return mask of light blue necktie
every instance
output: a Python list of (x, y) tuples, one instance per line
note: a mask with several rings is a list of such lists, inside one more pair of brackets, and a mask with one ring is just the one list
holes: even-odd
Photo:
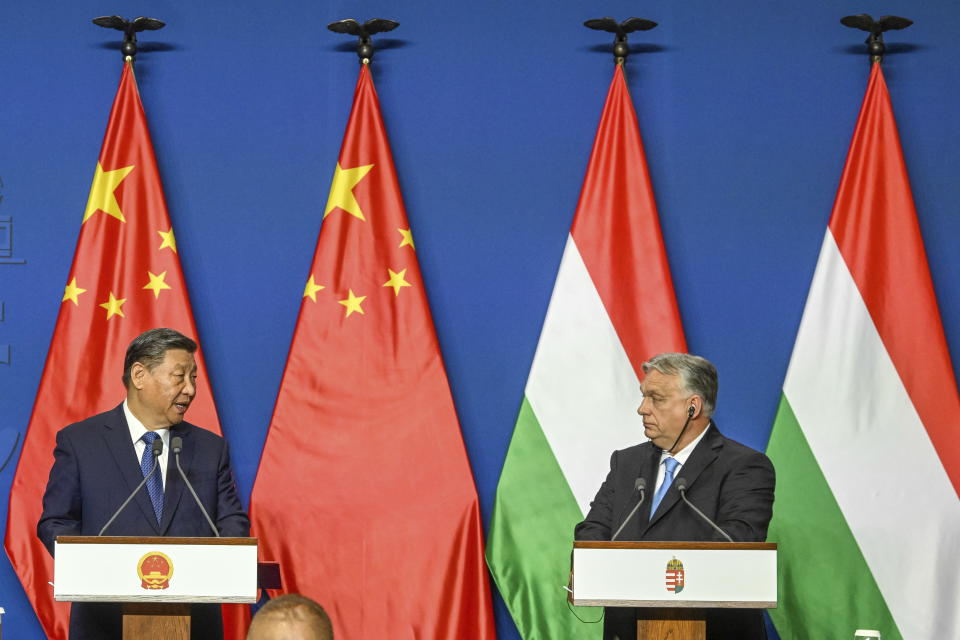
[[(158, 468), (155, 472), (147, 481), (146, 485), (155, 513), (158, 524), (162, 521), (163, 499), (163, 487), (161, 471), (158, 464)], [(153, 431), (148, 431), (141, 438), (146, 444), (141, 460), (141, 472), (145, 478), (150, 471), (153, 465), (152, 444), (160, 435)]]
[(655, 513), (663, 498), (667, 492), (673, 481), (676, 469), (680, 464), (674, 457), (666, 457), (663, 462), (665, 469), (665, 473), (663, 481), (660, 487), (655, 494), (651, 508), (651, 515)]

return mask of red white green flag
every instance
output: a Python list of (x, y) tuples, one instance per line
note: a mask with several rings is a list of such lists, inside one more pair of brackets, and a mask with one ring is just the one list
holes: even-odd
[(574, 525), (582, 520), (608, 468), (610, 453), (643, 440), (642, 427), (635, 411), (640, 402), (639, 381), (643, 361), (661, 352), (685, 352), (686, 348), (637, 119), (621, 66), (617, 67), (609, 90), (580, 197), (525, 390), (525, 394), (498, 486), (486, 558), (500, 591), (522, 636), (527, 640), (600, 638), (603, 625), (580, 622), (598, 619), (597, 609), (568, 610), (563, 584), (567, 583)]
[(887, 87), (879, 64), (874, 64), (796, 340), (768, 450), (777, 470), (777, 497), (768, 539), (780, 544), (780, 603), (770, 614), (783, 638), (850, 638), (858, 628), (878, 630), (884, 639), (959, 638), (960, 548), (955, 537), (960, 530), (960, 400), (939, 314)]

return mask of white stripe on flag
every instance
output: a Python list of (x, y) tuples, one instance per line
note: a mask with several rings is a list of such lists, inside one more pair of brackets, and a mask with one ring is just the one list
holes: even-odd
[(960, 593), (956, 593), (960, 548), (956, 540), (960, 527), (960, 502), (918, 415), (896, 371), (832, 235), (827, 231), (783, 390), (904, 638), (960, 637)]
[[(581, 510), (585, 513), (609, 468), (609, 458), (612, 451), (644, 441), (641, 419), (635, 414), (640, 402), (639, 382), (573, 239), (569, 234), (526, 389), (526, 395)], [(627, 295), (640, 295), (636, 290)]]

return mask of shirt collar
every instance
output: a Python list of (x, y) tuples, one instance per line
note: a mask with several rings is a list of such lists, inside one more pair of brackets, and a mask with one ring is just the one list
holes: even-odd
[[(124, 400), (122, 407), (126, 419), (132, 442), (136, 444), (148, 430), (143, 424), (132, 412), (129, 408), (127, 400)], [(165, 445), (168, 445), (169, 435), (169, 428), (166, 427), (155, 430), (161, 437)]]
[(660, 461), (661, 465), (667, 457), (673, 457), (681, 466), (685, 464), (695, 448), (703, 438), (712, 425), (712, 421), (697, 437), (682, 449), (674, 454), (670, 454), (665, 450), (662, 451)]

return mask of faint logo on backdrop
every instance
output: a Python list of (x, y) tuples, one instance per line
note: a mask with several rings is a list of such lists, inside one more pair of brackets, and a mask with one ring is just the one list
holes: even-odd
[[(26, 260), (18, 258), (15, 254), (14, 235), (14, 224), (13, 217), (9, 215), (3, 215), (2, 209), (0, 209), (0, 265), (7, 264), (25, 264)], [(4, 196), (2, 192), (4, 184), (1, 176), (0, 179), (0, 206), (2, 206)]]
[(19, 444), (20, 437), (20, 433), (11, 429), (0, 429), (0, 456), (2, 456), (0, 463), (0, 473), (3, 472), (13, 459)]

